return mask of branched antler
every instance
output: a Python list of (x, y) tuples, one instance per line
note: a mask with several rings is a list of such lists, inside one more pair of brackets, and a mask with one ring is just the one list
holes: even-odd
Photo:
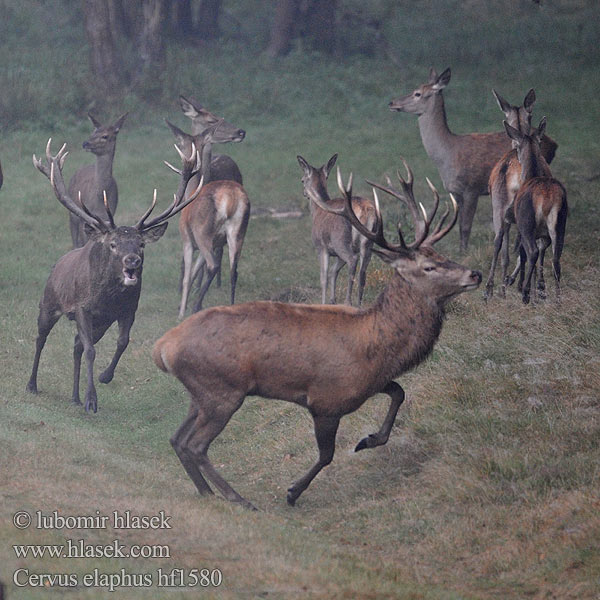
[(51, 152), (51, 144), (52, 140), (50, 137), (46, 147), (45, 156), (46, 160), (45, 163), (34, 154), (33, 159), (33, 165), (49, 179), (52, 187), (57, 198), (62, 205), (97, 231), (106, 232), (108, 228), (107, 224), (97, 216), (92, 214), (83, 204), (80, 206), (68, 195), (62, 173), (62, 169), (68, 154), (66, 150), (66, 144), (65, 142), (54, 157)]

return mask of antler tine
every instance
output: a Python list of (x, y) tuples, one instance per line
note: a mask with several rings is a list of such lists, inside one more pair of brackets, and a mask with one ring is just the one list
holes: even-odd
[(157, 200), (157, 191), (155, 187), (153, 195), (153, 200), (150, 207), (146, 211), (138, 222), (133, 226), (140, 231), (143, 227), (145, 221), (155, 208)]
[(112, 229), (116, 229), (115, 221), (114, 220), (113, 215), (109, 206), (106, 191), (107, 190), (103, 190), (103, 201), (105, 209), (106, 212), (108, 217), (111, 228)]
[(146, 224), (143, 223), (152, 210), (156, 201), (156, 189), (154, 192), (154, 200), (151, 208), (143, 218), (135, 227), (141, 230), (146, 230), (160, 224), (178, 213), (195, 200), (202, 190), (204, 179), (202, 176), (200, 181), (194, 192), (183, 202), (177, 194), (174, 194), (174, 201), (166, 210)]
[(63, 144), (55, 156), (52, 156), (51, 149), (52, 138), (49, 138), (45, 151), (46, 157), (46, 163), (44, 163), (34, 155), (33, 162), (37, 169), (41, 172), (49, 179), (55, 195), (61, 204), (71, 212), (95, 229), (104, 232), (106, 231), (106, 225), (101, 219), (85, 210), (73, 201), (67, 192), (62, 173), (62, 168), (68, 154), (66, 150), (66, 143)]
[(78, 196), (79, 203), (85, 213), (90, 217), (97, 223), (100, 228), (106, 228), (105, 223), (96, 215), (90, 211), (83, 201), (81, 196), (81, 192), (79, 189)]
[(453, 194), (450, 195), (453, 211), (453, 215), (451, 221), (442, 229), (443, 225), (449, 214), (449, 209), (448, 207), (437, 226), (426, 239), (423, 244), (431, 246), (445, 236), (454, 226), (458, 217), (458, 204)]

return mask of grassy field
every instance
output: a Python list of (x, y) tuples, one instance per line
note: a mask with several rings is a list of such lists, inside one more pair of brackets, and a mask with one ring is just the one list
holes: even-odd
[[(248, 132), (245, 142), (224, 149), (239, 162), (254, 209), (300, 207), (306, 215), (298, 219), (273, 219), (260, 209), (250, 221), (237, 283), (239, 302), (288, 296), (319, 301), (318, 261), (310, 240), (310, 221), (301, 188), (297, 153), (320, 165), (337, 151), (343, 172), (354, 171), (357, 192), (368, 193), (364, 178), (377, 179), (399, 167), (402, 154), (414, 170), (416, 195), (430, 205), (425, 175), (442, 188), (436, 169), (423, 150), (414, 116), (388, 112), (387, 102), (424, 81), (430, 65), (453, 70), (445, 95), (450, 127), (457, 132), (499, 130), (502, 116), (491, 94), (492, 87), (516, 104), (532, 86), (537, 92), (534, 120), (548, 116), (548, 133), (560, 143), (552, 171), (567, 187), (570, 210), (564, 254), (562, 303), (555, 303), (550, 275), (548, 301), (524, 307), (516, 291), (484, 304), (483, 289), (462, 296), (450, 306), (443, 332), (431, 358), (400, 380), (408, 395), (387, 446), (355, 455), (353, 447), (364, 435), (377, 430), (387, 411), (387, 396), (375, 397), (341, 422), (335, 459), (315, 480), (293, 509), (285, 503), (286, 488), (315, 461), (316, 449), (309, 413), (286, 403), (250, 397), (211, 448), (211, 459), (231, 484), (261, 510), (252, 513), (217, 498), (200, 498), (169, 445), (169, 438), (186, 415), (188, 400), (181, 384), (157, 370), (149, 357), (154, 341), (177, 322), (180, 241), (175, 221), (158, 244), (147, 247), (142, 296), (130, 344), (110, 385), (98, 385), (99, 411), (93, 416), (70, 404), (73, 323), (62, 319), (50, 336), (40, 364), (38, 397), (24, 391), (33, 357), (38, 302), (51, 267), (70, 246), (66, 212), (55, 199), (46, 180), (31, 164), (31, 153), (42, 154), (48, 137), (70, 146), (65, 175), (91, 160), (80, 146), (91, 130), (84, 113), (92, 106), (86, 66), (68, 62), (74, 50), (86, 53), (76, 17), (50, 11), (44, 24), (44, 3), (30, 2), (22, 9), (0, 2), (11, 18), (1, 22), (0, 158), (5, 175), (0, 200), (3, 227), (0, 239), (1, 370), (0, 407), (0, 576), (7, 598), (224, 598), (579, 599), (600, 599), (600, 299), (600, 208), (598, 61), (597, 9), (581, 1), (513, 2), (433, 2), (420, 0), (385, 26), (400, 67), (379, 54), (368, 59), (355, 54), (335, 61), (299, 50), (276, 62), (234, 40), (199, 51), (172, 44), (159, 98), (130, 94), (100, 117), (109, 119), (131, 111), (118, 139), (114, 171), (121, 191), (117, 222), (132, 223), (149, 204), (154, 186), (165, 206), (178, 183), (161, 161), (176, 159), (164, 117), (187, 129), (176, 95), (191, 94)], [(169, 557), (129, 558), (17, 557), (13, 545), (66, 543), (67, 539), (95, 545), (168, 546)], [(35, 512), (64, 515), (169, 514), (171, 529), (36, 529)], [(469, 252), (459, 255), (457, 230), (439, 245), (442, 253), (487, 274), (492, 248), (490, 201), (481, 198)], [(72, 574), (79, 587), (52, 586), (41, 578), (19, 588), (12, 581), (18, 568), (33, 574)], [(252, 35), (265, 15), (265, 2), (230, 4)], [(367, 302), (374, 300), (391, 273), (374, 257), (368, 278)], [(117, 337), (111, 330), (98, 345), (97, 372), (109, 362)], [(229, 288), (226, 268), (221, 289), (211, 288), (205, 305), (227, 304)], [(160, 587), (172, 569), (183, 569), (183, 587)], [(34, 515), (33, 526), (19, 530), (12, 522), (18, 510)], [(204, 570), (222, 572), (222, 584), (204, 588)], [(389, 198), (383, 207), (391, 225), (397, 219), (397, 208)]]

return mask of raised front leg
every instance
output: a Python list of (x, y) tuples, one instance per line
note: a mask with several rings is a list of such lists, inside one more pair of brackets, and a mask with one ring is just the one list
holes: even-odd
[(405, 398), (405, 393), (402, 387), (397, 383), (392, 380), (382, 391), (382, 393), (388, 394), (391, 400), (388, 412), (378, 432), (362, 439), (356, 446), (355, 453), (366, 448), (371, 448), (386, 444), (388, 440), (398, 411)]
[(134, 321), (135, 314), (134, 312), (118, 320), (119, 331), (116, 350), (112, 360), (108, 367), (100, 374), (99, 379), (100, 383), (109, 383), (113, 379), (115, 369), (123, 353), (129, 344), (130, 336), (130, 331)]
[(335, 439), (340, 419), (336, 417), (318, 417), (314, 416), (314, 422), (315, 434), (319, 451), (319, 457), (317, 461), (309, 471), (301, 478), (292, 484), (288, 490), (287, 497), (287, 501), (289, 505), (293, 506), (303, 491), (307, 488), (318, 473), (326, 466), (331, 463), (335, 450)]

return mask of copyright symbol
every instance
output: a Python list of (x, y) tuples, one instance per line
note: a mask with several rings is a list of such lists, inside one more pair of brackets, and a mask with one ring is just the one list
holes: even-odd
[(26, 529), (31, 525), (32, 521), (32, 517), (28, 512), (24, 511), (17, 511), (13, 516), (13, 522), (14, 526), (18, 529)]

